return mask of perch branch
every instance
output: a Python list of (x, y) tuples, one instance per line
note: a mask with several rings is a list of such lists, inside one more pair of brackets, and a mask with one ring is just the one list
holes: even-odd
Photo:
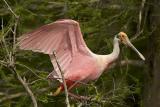
[(76, 95), (72, 93), (69, 92), (69, 94), (74, 100), (83, 101), (92, 102), (100, 104), (102, 104), (107, 101), (103, 100), (99, 100), (95, 98), (83, 96)]
[(68, 92), (70, 96), (78, 100), (87, 100), (85, 101), (91, 100), (91, 97), (84, 96), (76, 95), (72, 93)]
[(55, 53), (53, 51), (54, 58), (55, 56), (56, 63), (58, 67), (61, 74), (62, 79), (65, 91), (66, 99), (66, 103), (67, 107), (71, 107), (70, 106), (69, 100), (67, 87), (66, 82), (64, 78), (64, 76), (60, 65), (59, 64)]

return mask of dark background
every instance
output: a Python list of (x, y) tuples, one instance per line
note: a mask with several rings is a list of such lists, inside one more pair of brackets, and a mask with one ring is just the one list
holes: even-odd
[(13, 40), (21, 35), (45, 24), (47, 24), (57, 20), (66, 18), (75, 20), (79, 22), (87, 45), (92, 51), (98, 54), (108, 54), (112, 52), (114, 35), (121, 31), (126, 32), (134, 45), (146, 58), (145, 62), (141, 61), (137, 54), (130, 49), (122, 45), (121, 46), (121, 52), (119, 58), (106, 73), (105, 71), (102, 76), (96, 81), (89, 82), (89, 84), (73, 90), (74, 93), (87, 96), (94, 97), (96, 101), (80, 101), (69, 98), (72, 107), (98, 107), (96, 106), (105, 107), (160, 107), (160, 30), (160, 0), (0, 0), (0, 25), (1, 23), (0, 32), (0, 107), (34, 107), (30, 96), (22, 84), (25, 83), (33, 93), (36, 98), (39, 107), (66, 107), (64, 93), (59, 96), (55, 97), (47, 95), (56, 88), (54, 82), (47, 82), (46, 77), (53, 68), (48, 56), (40, 53), (34, 53), (30, 51), (22, 51), (16, 48), (16, 42)]

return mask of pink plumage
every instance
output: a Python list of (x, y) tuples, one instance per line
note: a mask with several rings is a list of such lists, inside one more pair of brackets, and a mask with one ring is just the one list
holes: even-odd
[[(45, 54), (49, 54), (52, 63), (54, 67), (54, 69), (48, 76), (49, 79), (56, 79), (62, 82), (61, 75), (61, 74), (58, 68), (53, 52), (55, 52), (56, 56), (64, 74), (64, 78), (67, 80), (71, 80), (69, 81), (72, 83), (66, 82), (68, 86), (71, 86), (75, 81), (88, 82), (88, 81), (97, 79), (102, 73), (104, 70), (108, 68), (111, 63), (117, 59), (120, 51), (119, 46), (119, 39), (116, 34), (113, 41), (114, 47), (113, 52), (107, 55), (99, 55), (95, 54), (89, 50), (84, 41), (83, 38), (80, 28), (79, 23), (76, 21), (68, 19), (64, 19), (62, 20), (58, 20), (50, 24), (45, 25), (29, 33), (23, 35), (23, 36), (19, 38), (19, 43), (20, 49), (29, 50), (31, 50), (37, 52), (41, 52)], [(131, 46), (139, 55), (142, 59), (144, 59), (143, 55), (138, 52), (137, 51), (129, 41), (128, 37), (127, 36), (124, 32), (119, 32), (118, 36), (120, 36), (122, 42)]]
[(53, 72), (50, 73), (48, 77), (52, 78), (56, 78), (60, 80), (61, 82), (61, 75), (55, 60), (53, 53), (54, 52), (56, 53), (59, 63), (63, 71), (66, 78), (70, 78), (71, 80), (70, 76), (74, 77), (75, 74), (75, 76), (78, 75), (79, 77), (79, 70), (80, 68), (82, 73), (83, 67), (85, 72), (89, 65), (87, 64), (93, 64), (90, 62), (95, 61), (92, 57), (93, 57), (91, 52), (86, 45), (84, 41), (80, 30), (79, 23), (73, 20), (65, 19), (67, 20), (59, 20), (55, 22), (41, 27), (29, 33), (25, 34), (21, 37), (20, 36), (19, 43), (20, 49), (29, 50), (31, 50), (37, 52), (42, 52), (49, 55), (51, 59), (52, 65), (53, 63), (54, 68)]

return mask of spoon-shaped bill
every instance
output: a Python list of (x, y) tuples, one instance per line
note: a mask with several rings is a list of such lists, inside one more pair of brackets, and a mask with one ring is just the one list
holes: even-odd
[(139, 56), (142, 60), (145, 60), (145, 58), (133, 45), (129, 40), (130, 39), (126, 39), (126, 45), (127, 45), (135, 51)]

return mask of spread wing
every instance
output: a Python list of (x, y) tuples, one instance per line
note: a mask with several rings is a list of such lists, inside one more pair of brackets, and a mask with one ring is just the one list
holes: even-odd
[(49, 54), (52, 63), (54, 67), (54, 71), (49, 74), (49, 76), (56, 78), (61, 78), (61, 76), (53, 54), (53, 52), (55, 52), (59, 63), (63, 71), (64, 72), (65, 72), (72, 61), (73, 57), (74, 56), (78, 53), (86, 54), (88, 55), (90, 54), (90, 50), (87, 47), (83, 39), (80, 29), (79, 23), (73, 20), (66, 19), (64, 20), (59, 20), (53, 23), (46, 25), (43, 26), (29, 33), (25, 34), (19, 38), (19, 43), (20, 49), (27, 50), (31, 50), (37, 52), (41, 52), (47, 54)]

